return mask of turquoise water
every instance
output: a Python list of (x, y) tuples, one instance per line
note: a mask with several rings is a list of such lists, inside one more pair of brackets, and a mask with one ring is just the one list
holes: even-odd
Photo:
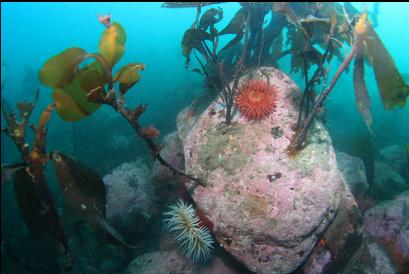
[[(144, 125), (154, 125), (160, 132), (159, 142), (163, 136), (176, 131), (176, 115), (201, 94), (205, 86), (205, 77), (185, 68), (185, 58), (182, 54), (181, 42), (184, 32), (194, 23), (196, 8), (169, 9), (161, 7), (162, 3), (1, 3), (1, 63), (2, 98), (12, 105), (23, 100), (33, 101), (35, 94), (35, 89), (40, 88), (39, 100), (30, 119), (35, 123), (46, 106), (52, 102), (52, 89), (41, 84), (38, 78), (38, 72), (46, 60), (69, 47), (81, 47), (90, 52), (97, 52), (99, 39), (105, 27), (98, 22), (97, 15), (111, 13), (113, 21), (119, 21), (126, 31), (127, 38), (124, 55), (116, 66), (117, 69), (131, 62), (145, 63), (145, 70), (141, 72), (142, 79), (126, 93), (126, 104), (131, 107), (143, 103), (149, 106), (139, 122)], [(366, 65), (365, 78), (371, 101), (372, 124), (370, 133), (357, 109), (353, 90), (352, 65), (348, 74), (343, 74), (326, 101), (322, 117), (331, 135), (335, 149), (363, 158), (378, 154), (383, 148), (394, 145), (407, 148), (409, 141), (409, 107), (407, 101), (404, 107), (386, 111), (382, 104), (372, 67)], [(75, 123), (65, 122), (54, 112), (52, 116), (47, 137), (47, 152), (58, 150), (73, 156), (86, 166), (104, 176), (125, 162), (138, 161), (150, 169), (155, 161), (146, 145), (124, 119), (107, 106), (103, 106), (90, 116)], [(2, 238), (12, 247), (15, 257), (2, 243), (2, 273), (58, 273), (61, 269), (61, 260), (58, 249), (49, 238), (34, 240), (30, 237), (21, 219), (12, 184), (2, 184), (1, 216), (2, 220)], [(73, 273), (122, 273), (132, 259), (138, 255), (155, 250), (157, 243), (153, 244), (160, 233), (161, 222), (157, 221), (152, 227), (152, 241), (134, 252), (114, 245), (111, 251), (104, 251), (110, 243), (91, 229), (84, 232), (93, 242), (88, 252), (81, 253), (85, 259), (78, 261)], [(409, 77), (408, 47), (409, 43), (409, 3), (381, 3), (379, 7), (378, 24), (375, 29), (394, 61), (399, 72)], [(1, 159), (2, 165), (21, 161), (19, 152), (9, 137), (2, 133), (1, 144)], [(223, 7), (223, 18), (215, 27), (222, 30), (240, 7), (239, 3), (223, 3), (218, 5), (203, 8), (202, 13), (212, 7)], [(63, 211), (63, 199), (50, 164), (46, 169), (46, 173), (49, 177), (48, 184), (59, 211)], [(291, 73), (290, 59), (287, 55), (278, 61), (279, 67), (303, 89), (304, 83), (301, 73)], [(340, 62), (335, 59), (329, 67), (329, 80), (333, 76)], [(145, 232), (130, 236), (133, 241), (147, 237)], [(192, 54), (189, 69), (200, 67)], [(220, 39), (220, 45), (227, 43), (234, 35), (229, 35)], [(365, 156), (360, 151), (360, 145), (371, 143), (370, 148), (364, 148)], [(369, 11), (374, 10), (374, 2), (364, 4)], [(360, 11), (365, 7), (363, 3), (352, 3)], [(351, 47), (345, 45), (341, 51), (345, 56)], [(21, 262), (24, 258), (32, 267), (31, 271)], [(69, 228), (68, 237), (73, 239), (75, 232)], [(119, 253), (118, 258), (112, 260), (112, 254)], [(103, 261), (109, 261), (108, 266), (101, 266)], [(33, 135), (29, 130), (27, 137), (32, 139)], [(6, 126), (2, 115), (2, 128)], [(68, 244), (77, 245), (72, 239)]]

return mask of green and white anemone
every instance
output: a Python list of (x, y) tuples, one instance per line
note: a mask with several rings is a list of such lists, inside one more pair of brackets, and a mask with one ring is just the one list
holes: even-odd
[(190, 204), (186, 203), (180, 198), (177, 203), (169, 207), (170, 211), (164, 213), (165, 218), (164, 222), (168, 231), (174, 235), (176, 241), (186, 256), (194, 262), (203, 262), (210, 258), (213, 248), (214, 241), (211, 234), (207, 228), (203, 226), (200, 226), (200, 220), (195, 211), (194, 207)]

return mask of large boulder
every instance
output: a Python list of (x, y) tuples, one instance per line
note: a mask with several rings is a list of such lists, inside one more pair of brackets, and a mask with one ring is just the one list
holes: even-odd
[(294, 83), (279, 70), (272, 68), (262, 68), (262, 74), (259, 69), (240, 79), (240, 84), (248, 78), (263, 79), (276, 87), (278, 91), (275, 111), (266, 119), (254, 122), (248, 121), (236, 113), (230, 126), (225, 126), (222, 101), (218, 100), (210, 104), (190, 130), (188, 125), (178, 125), (184, 153), (186, 172), (200, 178), (207, 186), (196, 185), (192, 182), (188, 186), (197, 205), (213, 223), (213, 234), (222, 247), (250, 270), (259, 273), (290, 273), (304, 262), (340, 208), (342, 197), (349, 191), (337, 166), (335, 155), (329, 135), (321, 122), (317, 121), (311, 127), (304, 147), (295, 158), (290, 158), (285, 151), (294, 133), (294, 127), (297, 121), (299, 100), (301, 93)]

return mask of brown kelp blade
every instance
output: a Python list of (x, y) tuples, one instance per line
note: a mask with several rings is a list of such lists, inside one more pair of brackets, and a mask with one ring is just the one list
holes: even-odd
[(201, 7), (214, 4), (225, 3), (223, 2), (166, 2), (162, 4), (162, 7), (169, 8), (188, 8)]
[(238, 34), (244, 30), (244, 28), (246, 20), (246, 11), (244, 8), (240, 8), (242, 9), (238, 10), (226, 27), (221, 31), (220, 31), (219, 35), (230, 34)]
[(364, 77), (364, 64), (363, 51), (363, 47), (364, 46), (360, 45), (355, 58), (353, 76), (354, 90), (356, 103), (359, 111), (363, 117), (366, 124), (369, 130), (372, 122), (372, 119), (370, 107), (370, 100)]
[[(98, 211), (99, 209), (105, 217), (106, 197), (106, 193), (103, 181), (99, 174), (92, 170), (86, 167), (76, 160), (60, 152), (53, 152), (52, 155), (54, 164), (55, 164), (56, 173), (65, 202), (84, 217), (96, 220), (97, 218)], [(95, 207), (99, 208), (97, 211)]]
[(138, 246), (132, 245), (127, 243), (119, 232), (110, 224), (108, 222), (106, 219), (106, 217), (100, 216), (100, 219), (99, 217), (98, 222), (101, 226), (103, 228), (111, 235), (121, 244), (131, 249), (135, 249), (139, 247)]
[(99, 226), (105, 230), (122, 244), (129, 248), (137, 248), (127, 243), (126, 243), (122, 236), (106, 220), (106, 193), (103, 181), (99, 174), (83, 165), (78, 161), (60, 152), (53, 152), (52, 155), (56, 170), (57, 177), (66, 202), (78, 217), (91, 224)]
[(200, 53), (204, 55), (205, 54), (205, 50), (202, 45), (202, 43), (206, 40), (210, 40), (211, 38), (209, 34), (206, 31), (198, 29), (189, 29), (187, 30), (186, 30), (182, 39), (182, 44), (183, 56), (188, 57), (190, 54), (193, 48), (197, 49)]
[(199, 23), (199, 29), (206, 30), (210, 26), (212, 26), (222, 20), (223, 16), (223, 12), (221, 9), (211, 8), (212, 9), (208, 9), (201, 17)]
[(27, 173), (26, 169), (20, 169), (15, 172), (14, 182), (15, 192), (17, 200), (22, 216), (29, 231), (32, 237), (35, 238), (39, 237), (49, 226), (48, 223), (47, 215), (44, 211), (43, 198), (40, 191), (38, 185), (34, 183), (31, 176)]
[(405, 83), (396, 66), (391, 56), (374, 30), (371, 26), (368, 26), (367, 35), (365, 39), (368, 58), (374, 69), (376, 79), (383, 104), (385, 109), (391, 109), (397, 106), (403, 107), (409, 94), (409, 86)]
[(24, 161), (23, 163), (9, 164), (5, 164), (1, 166), (1, 185), (2, 185), (8, 181), (13, 177), (14, 173), (23, 168), (27, 167), (27, 165)]

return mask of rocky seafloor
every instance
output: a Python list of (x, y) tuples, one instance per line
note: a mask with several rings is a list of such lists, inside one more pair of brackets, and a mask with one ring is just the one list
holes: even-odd
[[(368, 182), (362, 159), (334, 150), (331, 139), (324, 125), (317, 118), (307, 137), (305, 146), (295, 158), (290, 158), (286, 153), (297, 119), (301, 92), (291, 79), (275, 68), (260, 68), (249, 73), (239, 80), (261, 79), (278, 89), (275, 111), (268, 117), (260, 121), (249, 121), (235, 112), (231, 126), (225, 126), (222, 101), (205, 96), (197, 99), (177, 116), (177, 131), (164, 137), (161, 155), (178, 169), (205, 182), (204, 186), (174, 175), (166, 168), (156, 163), (148, 167), (140, 161), (123, 164), (104, 177), (107, 193), (107, 218), (127, 240), (138, 245), (137, 250), (129, 250), (117, 245), (103, 243), (90, 231), (83, 229), (84, 241), (72, 236), (70, 242), (77, 257), (75, 273), (294, 273), (400, 273), (409, 273), (409, 163), (403, 147), (396, 145), (385, 147), (376, 155), (374, 183)], [(211, 224), (211, 232), (216, 242), (213, 256), (205, 263), (195, 264), (182, 253), (172, 237), (163, 227), (163, 212), (181, 197), (194, 204)], [(378, 200), (367, 199), (368, 188), (378, 193)]]
[[(375, 172), (383, 173), (375, 181), (376, 188), (381, 189), (388, 200), (377, 204), (364, 213), (357, 204), (365, 204), (365, 194), (369, 188), (362, 160), (334, 150), (329, 135), (322, 122), (316, 121), (310, 131), (304, 149), (294, 158), (289, 158), (285, 150), (289, 144), (298, 113), (298, 104), (301, 94), (297, 86), (281, 71), (271, 68), (261, 68), (262, 72), (256, 69), (241, 79), (263, 79), (278, 89), (277, 101), (275, 111), (267, 118), (261, 121), (249, 121), (236, 112), (231, 126), (227, 127), (224, 122), (222, 103), (219, 98), (202, 105), (196, 102), (178, 114), (177, 131), (165, 137), (164, 157), (186, 172), (206, 182), (206, 186), (198, 185), (173, 175), (159, 165), (154, 166), (151, 180), (158, 190), (152, 194), (168, 198), (168, 205), (178, 197), (187, 195), (183, 190), (186, 185), (195, 204), (212, 224), (212, 233), (218, 245), (213, 257), (205, 264), (195, 264), (185, 257), (164, 229), (158, 249), (138, 256), (130, 263), (126, 273), (346, 273), (406, 273), (408, 258), (408, 203), (409, 196), (406, 170), (408, 163), (401, 147), (394, 146), (383, 149), (377, 158)], [(393, 222), (393, 229), (382, 229), (388, 222)]]

